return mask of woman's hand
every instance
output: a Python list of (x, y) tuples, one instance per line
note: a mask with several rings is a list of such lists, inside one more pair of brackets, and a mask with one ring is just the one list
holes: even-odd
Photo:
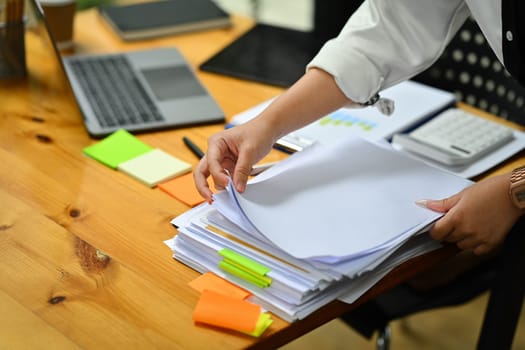
[(339, 88), (334, 79), (329, 73), (316, 68), (310, 68), (306, 74), (268, 106), (261, 114), (249, 122), (221, 132), (212, 136), (208, 140), (208, 148), (207, 153), (201, 160), (195, 170), (194, 175), (195, 184), (199, 193), (210, 203), (212, 199), (212, 194), (206, 179), (211, 176), (217, 189), (222, 189), (229, 183), (225, 170), (229, 171), (233, 178), (234, 185), (239, 192), (243, 192), (253, 165), (267, 154), (278, 139), (292, 131), (300, 128), (341, 107), (352, 103)]
[(244, 124), (228, 129), (213, 135), (208, 140), (208, 147), (206, 155), (201, 159), (194, 172), (194, 179), (196, 187), (200, 194), (210, 203), (212, 199), (212, 193), (207, 182), (207, 178), (211, 175), (216, 189), (220, 190), (226, 187), (229, 180), (225, 171), (226, 170), (231, 174), (235, 187), (240, 192), (244, 191), (253, 165), (267, 154), (271, 149), (275, 140), (268, 126), (263, 122), (255, 120)]
[(437, 240), (455, 243), (460, 249), (471, 250), (477, 255), (485, 254), (493, 251), (503, 242), (507, 234), (515, 223), (524, 212), (515, 207), (511, 200), (509, 193), (509, 173), (484, 180), (448, 198), (440, 200), (424, 200), (417, 202), (432, 210), (447, 213), (437, 221), (430, 231), (430, 235)]

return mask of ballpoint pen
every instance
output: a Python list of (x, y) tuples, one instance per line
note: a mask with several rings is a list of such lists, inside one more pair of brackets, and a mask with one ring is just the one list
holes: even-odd
[(187, 137), (185, 135), (183, 138), (183, 141), (188, 148), (200, 159), (204, 156), (204, 152), (194, 143)]
[[(188, 138), (189, 137), (184, 136), (183, 141), (188, 148), (200, 159), (204, 156), (204, 152), (194, 143)], [(276, 164), (278, 162), (269, 162), (271, 163), (267, 163), (254, 165), (251, 171), (250, 176), (254, 176), (266, 170), (270, 167)]]

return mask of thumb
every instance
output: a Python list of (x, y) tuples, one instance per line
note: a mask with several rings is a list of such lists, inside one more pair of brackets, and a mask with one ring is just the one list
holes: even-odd
[(449, 211), (459, 200), (459, 196), (455, 195), (444, 199), (437, 200), (427, 199), (423, 199), (416, 201), (417, 205), (434, 211), (443, 213)]

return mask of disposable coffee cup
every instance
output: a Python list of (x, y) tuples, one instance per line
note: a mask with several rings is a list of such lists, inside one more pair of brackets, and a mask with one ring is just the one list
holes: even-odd
[(52, 36), (56, 43), (58, 49), (61, 50), (71, 49), (74, 45), (73, 38), (73, 27), (76, 10), (76, 0), (39, 0), (40, 3), (44, 11), (47, 23)]

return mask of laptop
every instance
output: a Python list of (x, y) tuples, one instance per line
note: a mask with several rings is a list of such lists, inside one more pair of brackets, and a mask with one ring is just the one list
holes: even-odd
[(84, 123), (88, 132), (92, 137), (99, 138), (107, 135), (119, 129), (124, 129), (130, 132), (143, 132), (209, 123), (224, 122), (224, 113), (210, 94), (200, 82), (183, 56), (176, 48), (160, 48), (110, 54), (61, 56), (48, 29), (42, 9), (36, 0), (31, 0), (36, 24), (41, 27), (42, 34), (48, 36), (69, 83), (84, 119)]

